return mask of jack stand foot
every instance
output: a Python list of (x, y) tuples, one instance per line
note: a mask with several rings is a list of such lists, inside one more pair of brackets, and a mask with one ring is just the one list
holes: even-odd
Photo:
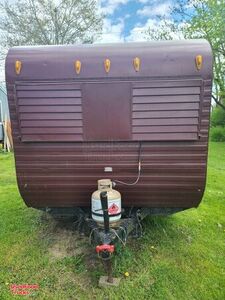
[(106, 288), (104, 287), (119, 286), (120, 280), (120, 278), (111, 278), (113, 279), (111, 284), (111, 282), (108, 282), (108, 276), (101, 276), (99, 280), (99, 287)]

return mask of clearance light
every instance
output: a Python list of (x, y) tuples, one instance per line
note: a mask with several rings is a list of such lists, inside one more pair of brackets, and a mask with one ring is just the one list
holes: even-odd
[(133, 61), (134, 68), (137, 73), (140, 69), (140, 58), (136, 57), (135, 57)]
[(107, 74), (110, 70), (111, 63), (109, 59), (105, 59), (104, 64), (106, 73), (107, 71)]
[(76, 60), (75, 64), (74, 62), (75, 69), (77, 74), (79, 74), (81, 70), (81, 62), (78, 60)]
[(22, 66), (22, 62), (18, 60), (16, 60), (15, 63), (15, 71), (17, 75), (19, 75), (21, 71)]
[(203, 60), (202, 55), (197, 55), (195, 59), (196, 65), (197, 70), (200, 70), (202, 67)]

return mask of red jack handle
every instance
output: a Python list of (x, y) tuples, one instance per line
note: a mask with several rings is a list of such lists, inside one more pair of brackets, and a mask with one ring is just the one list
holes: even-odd
[(108, 251), (109, 253), (113, 253), (114, 251), (114, 245), (102, 244), (104, 245), (100, 245), (96, 246), (96, 252), (98, 253), (104, 251)]

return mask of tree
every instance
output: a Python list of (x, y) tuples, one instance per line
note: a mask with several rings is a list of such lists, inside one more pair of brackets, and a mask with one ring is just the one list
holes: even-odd
[(65, 44), (72, 44), (78, 42), (87, 42), (92, 43), (102, 29), (102, 17), (99, 12), (96, 0), (63, 0), (59, 1), (55, 0), (18, 0), (12, 4), (5, 0), (0, 6), (1, 17), (0, 20), (0, 29), (2, 32), (2, 41), (6, 48), (18, 45), (42, 45)]
[(213, 98), (218, 105), (225, 110), (225, 24), (225, 0), (177, 0), (174, 9), (171, 6), (170, 19), (167, 19), (160, 17), (160, 26), (157, 30), (149, 28), (146, 33), (150, 39), (171, 39), (183, 36), (183, 38), (203, 38), (207, 39), (211, 46), (213, 52), (214, 64), (213, 68), (214, 74), (214, 79)]

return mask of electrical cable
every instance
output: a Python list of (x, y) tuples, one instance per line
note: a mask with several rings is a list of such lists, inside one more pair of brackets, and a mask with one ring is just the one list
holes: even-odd
[[(137, 236), (140, 237), (143, 235), (143, 227), (140, 220), (138, 214), (136, 218), (137, 220), (137, 221), (140, 231), (139, 230), (140, 233), (139, 234), (137, 233)], [(137, 227), (136, 230), (137, 231)]]
[(94, 232), (95, 231), (99, 229), (97, 228), (93, 228), (90, 233), (89, 238), (89, 244), (92, 245), (92, 236)]
[(141, 176), (141, 153), (142, 145), (140, 141), (139, 146), (138, 162), (138, 173), (137, 177), (135, 181), (131, 183), (124, 182), (120, 180), (113, 180), (114, 183), (117, 183), (130, 186), (137, 184)]
[(116, 231), (115, 229), (111, 228), (110, 231), (113, 232), (118, 239), (124, 247), (126, 244), (126, 235), (123, 242), (122, 238), (120, 238), (120, 237)]

